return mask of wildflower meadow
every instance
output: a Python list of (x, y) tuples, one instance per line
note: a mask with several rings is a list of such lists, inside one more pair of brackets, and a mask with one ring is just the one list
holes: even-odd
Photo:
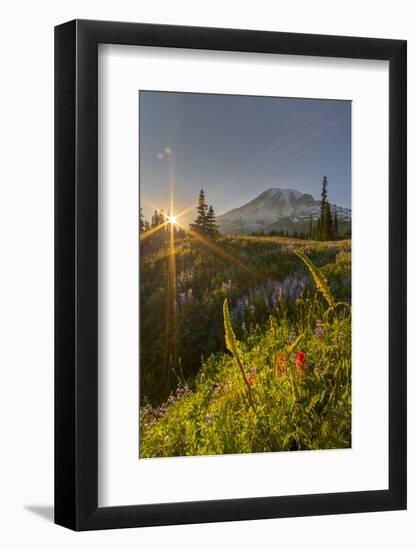
[[(168, 283), (172, 266), (168, 241), (159, 235), (159, 242), (144, 241), (141, 251), (140, 457), (189, 456), (240, 453), (348, 448), (351, 444), (351, 253), (350, 239), (325, 242), (282, 237), (218, 236), (209, 245), (179, 230), (175, 236), (175, 279), (170, 293)], [(172, 294), (174, 302), (171, 313), (167, 313), (167, 302)]]

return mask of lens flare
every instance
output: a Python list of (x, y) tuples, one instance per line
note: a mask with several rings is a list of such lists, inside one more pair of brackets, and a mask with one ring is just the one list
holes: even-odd
[(167, 219), (170, 224), (175, 224), (177, 221), (177, 217), (174, 215), (171, 215), (167, 216)]

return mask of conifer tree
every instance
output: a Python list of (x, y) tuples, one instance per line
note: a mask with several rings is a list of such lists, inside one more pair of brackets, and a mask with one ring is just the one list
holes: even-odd
[(164, 211), (163, 209), (158, 212), (159, 211), (155, 210), (153, 216), (152, 214), (151, 222), (151, 226), (152, 228), (156, 227), (160, 225), (165, 222), (165, 216)]
[(337, 208), (335, 205), (334, 209), (333, 224), (334, 238), (336, 238), (337, 240), (338, 234), (338, 221), (337, 212)]
[(206, 217), (207, 225), (207, 234), (211, 236), (211, 237), (215, 237), (219, 234), (218, 227), (216, 224), (216, 220), (214, 210), (211, 204), (208, 209)]
[(207, 212), (208, 207), (205, 201), (205, 194), (203, 189), (201, 188), (199, 196), (197, 210), (197, 218), (191, 226), (193, 229), (201, 234), (208, 234)]
[(326, 216), (327, 194), (327, 176), (323, 176), (321, 196), (320, 214), (318, 235), (320, 240), (326, 240), (328, 237), (327, 230), (328, 232), (328, 227), (326, 227)]
[(151, 223), (151, 227), (153, 228), (159, 225), (159, 215), (157, 211), (158, 210), (155, 210), (153, 216), (152, 214)]
[(330, 205), (327, 201), (325, 207), (325, 212), (322, 227), (322, 240), (329, 240), (333, 238), (333, 225), (331, 212)]

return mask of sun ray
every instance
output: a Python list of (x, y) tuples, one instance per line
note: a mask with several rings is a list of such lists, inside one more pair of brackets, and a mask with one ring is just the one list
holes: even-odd
[(168, 225), (169, 221), (167, 220), (160, 224), (140, 234), (140, 241), (142, 241), (148, 238)]
[(175, 216), (177, 219), (177, 220), (189, 212), (196, 207), (197, 203), (195, 200), (191, 205), (186, 208), (179, 213), (177, 214), (175, 214)]
[(191, 235), (195, 238), (200, 241), (204, 244), (215, 254), (226, 260), (230, 261), (248, 273), (255, 278), (262, 281), (266, 282), (269, 278), (264, 274), (248, 265), (242, 260), (229, 252), (225, 250), (216, 244), (210, 239), (206, 238), (200, 234), (189, 227), (188, 228), (182, 225), (177, 222), (177, 224), (185, 230)]
[(195, 201), (192, 203), (187, 207), (178, 213), (174, 213), (174, 208), (170, 209), (170, 213), (168, 215), (164, 212), (162, 212), (152, 203), (148, 200), (147, 199), (143, 199), (143, 201), (149, 205), (153, 210), (161, 212), (165, 219), (165, 223), (170, 223), (169, 218), (170, 216), (175, 217), (175, 222), (188, 213), (193, 209), (196, 208), (197, 202)]
[(170, 387), (170, 373), (176, 367), (177, 355), (176, 344), (177, 340), (176, 305), (176, 262), (175, 239), (175, 228), (173, 223), (169, 224), (169, 248), (167, 276), (167, 297), (166, 304), (167, 308), (166, 313), (166, 327), (165, 340), (166, 344), (165, 348), (166, 352), (166, 387), (168, 392)]

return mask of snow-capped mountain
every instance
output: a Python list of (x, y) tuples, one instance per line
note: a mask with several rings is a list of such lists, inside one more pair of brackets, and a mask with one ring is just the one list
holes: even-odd
[[(287, 230), (291, 232), (297, 229), (306, 229), (311, 218), (318, 219), (320, 214), (320, 200), (315, 200), (312, 195), (291, 189), (270, 188), (248, 203), (238, 208), (233, 209), (216, 218), (220, 231), (227, 234), (247, 233), (255, 231)], [(332, 212), (337, 209), (338, 221), (342, 223), (351, 222), (351, 209), (331, 205)]]

